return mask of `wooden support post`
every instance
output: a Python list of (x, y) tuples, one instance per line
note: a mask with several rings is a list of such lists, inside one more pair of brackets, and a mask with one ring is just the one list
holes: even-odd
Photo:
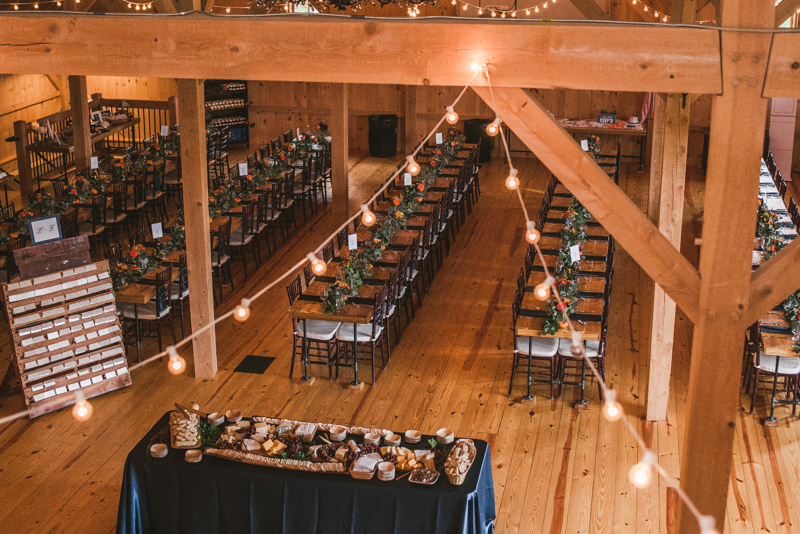
[(179, 122), (179, 114), (178, 101), (175, 96), (170, 96), (168, 99), (168, 114), (169, 126), (172, 127), (176, 126)]
[(31, 166), (31, 157), (28, 151), (27, 122), (23, 121), (14, 121), (14, 131), (18, 171), (18, 177), (20, 185), (21, 199), (28, 199), (28, 197), (33, 191), (33, 178)]
[[(673, 246), (680, 250), (688, 146), (689, 108), (688, 100), (682, 94), (670, 93), (664, 98), (657, 97), (655, 104), (654, 136), (649, 205), (656, 199), (656, 220), (659, 230)], [(656, 282), (654, 294), (653, 316), (650, 341), (650, 360), (646, 407), (646, 420), (666, 420), (673, 346), (676, 304)], [(648, 214), (653, 220), (653, 215), (649, 210)]]
[[(681, 458), (681, 486), (700, 512), (715, 517), (718, 529), (724, 529), (735, 426), (739, 408), (739, 393), (742, 347), (748, 312), (754, 227), (756, 219), (761, 150), (768, 102), (761, 94), (769, 56), (771, 39), (768, 34), (748, 34), (722, 30), (721, 35), (723, 74), (723, 95), (713, 96), (708, 166), (705, 194), (703, 240), (700, 259), (700, 275), (699, 306), (694, 329), (685, 421), (686, 427)], [(774, 0), (725, 0), (720, 23), (722, 28), (772, 28), (774, 15)], [(681, 506), (680, 533), (695, 534), (700, 531), (697, 521), (687, 506)]]
[(331, 87), (330, 95), (331, 101), (331, 117), (330, 126), (332, 138), (331, 148), (332, 198), (335, 218), (337, 222), (345, 219), (350, 212), (349, 203), (349, 181), (348, 177), (349, 163), (348, 94), (348, 84), (334, 83)]
[[(177, 87), (181, 113), (181, 157), (186, 235), (187, 264), (189, 272), (190, 308), (193, 333), (215, 319), (212, 280), (210, 229), (209, 223), (204, 90), (203, 81), (195, 79), (177, 79)], [(193, 352), (196, 378), (211, 378), (215, 376), (217, 368), (215, 328), (210, 328), (193, 341)]]
[(417, 102), (417, 87), (409, 85), (405, 87), (404, 113), (405, 111), (405, 153), (410, 155), (418, 141)]
[(92, 150), (90, 127), (90, 119), (88, 101), (87, 99), (88, 93), (86, 76), (69, 76), (68, 80), (70, 97), (70, 105), (72, 113), (72, 121), (74, 145), (74, 150), (75, 166), (76, 170), (82, 170), (89, 167)]

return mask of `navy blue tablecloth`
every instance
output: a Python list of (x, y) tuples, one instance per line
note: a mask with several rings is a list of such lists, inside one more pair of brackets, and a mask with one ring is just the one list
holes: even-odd
[[(186, 533), (376, 534), (490, 534), (494, 532), (495, 506), (489, 449), (485, 441), (475, 440), (477, 457), (463, 485), (453, 487), (443, 474), (434, 486), (412, 484), (406, 479), (382, 483), (376, 476), (371, 481), (355, 480), (347, 474), (309, 473), (245, 464), (205, 455), (199, 464), (189, 464), (184, 459), (184, 451), (171, 449), (165, 459), (148, 457), (147, 450), (150, 439), (169, 422), (167, 413), (130, 452), (126, 461), (118, 511), (117, 534)], [(411, 448), (422, 446), (402, 444)]]

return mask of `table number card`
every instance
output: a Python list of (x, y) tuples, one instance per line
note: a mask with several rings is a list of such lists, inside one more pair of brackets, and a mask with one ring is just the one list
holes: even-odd
[(163, 232), (162, 223), (159, 222), (151, 224), (151, 234), (154, 239), (157, 239), (163, 237)]
[(169, 136), (169, 126), (165, 125), (162, 125), (160, 129), (160, 134), (162, 137), (166, 137)]
[(239, 171), (239, 175), (242, 177), (246, 177), (248, 173), (248, 165), (245, 161), (245, 163), (239, 163), (238, 165)]
[(436, 133), (435, 136), (435, 140), (436, 144), (442, 144), (443, 142), (443, 134), (441, 133)]
[(358, 246), (358, 243), (357, 234), (349, 234), (348, 237), (348, 249), (351, 250), (357, 250)]
[(61, 240), (62, 238), (59, 215), (43, 217), (29, 219), (28, 221), (31, 243), (34, 245)]
[(569, 248), (571, 260), (574, 263), (579, 262), (581, 259), (580, 245), (574, 245)]
[(98, 169), (99, 165), (98, 157), (91, 157), (90, 164), (90, 168), (93, 169)]
[(404, 186), (408, 186), (412, 185), (412, 178), (411, 174), (406, 172), (406, 173), (403, 174), (404, 182)]
[(581, 140), (581, 146), (582, 150), (587, 151), (589, 150), (588, 140), (584, 139), (585, 140)]
[(300, 130), (298, 126), (297, 130), (297, 134), (296, 139), (300, 140)]

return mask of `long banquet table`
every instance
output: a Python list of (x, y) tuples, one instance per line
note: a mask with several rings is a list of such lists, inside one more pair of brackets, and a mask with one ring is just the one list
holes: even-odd
[(165, 414), (132, 449), (126, 459), (119, 504), (117, 526), (117, 534), (182, 533), (257, 533), (306, 534), (316, 532), (328, 534), (491, 534), (494, 530), (495, 511), (494, 492), (489, 448), (485, 441), (474, 440), (477, 451), (476, 458), (462, 486), (452, 486), (443, 474), (433, 486), (413, 484), (407, 478), (383, 483), (376, 476), (370, 481), (352, 479), (348, 474), (311, 473), (240, 463), (207, 455), (197, 464), (186, 463), (182, 450), (171, 449), (165, 459), (155, 459), (148, 455), (150, 440), (168, 424), (169, 414)]

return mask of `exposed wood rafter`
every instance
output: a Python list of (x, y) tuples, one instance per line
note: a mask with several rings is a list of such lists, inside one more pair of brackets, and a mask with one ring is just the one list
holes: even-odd
[(675, 301), (691, 320), (695, 320), (698, 302), (699, 275), (694, 268), (596, 163), (538, 102), (519, 88), (494, 88), (495, 106), (488, 88), (474, 87), (475, 91), (504, 121), (521, 141), (550, 169), (632, 257)]
[(569, 0), (580, 12), (587, 20), (601, 20), (608, 19), (608, 16), (604, 10), (593, 0)]
[(751, 283), (747, 323), (751, 324), (756, 321), (765, 313), (780, 303), (788, 296), (800, 287), (800, 270), (796, 269), (800, 261), (800, 239), (796, 239), (753, 273)]
[(778, 27), (791, 17), (795, 13), (800, 9), (800, 0), (782, 0), (782, 2), (775, 7), (775, 26)]

